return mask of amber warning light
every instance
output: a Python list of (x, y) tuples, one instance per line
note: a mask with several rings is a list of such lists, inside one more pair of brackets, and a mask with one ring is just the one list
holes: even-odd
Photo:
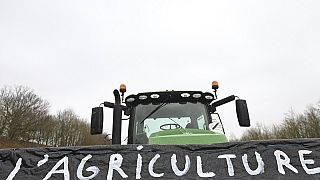
[(126, 91), (126, 85), (125, 84), (121, 84), (120, 86), (120, 90), (122, 98), (122, 102), (124, 102), (124, 94)]
[(126, 85), (125, 84), (121, 84), (120, 87), (120, 91), (121, 93), (125, 93), (126, 91)]
[(220, 87), (219, 86), (217, 81), (213, 81), (212, 84), (212, 89), (216, 90)]

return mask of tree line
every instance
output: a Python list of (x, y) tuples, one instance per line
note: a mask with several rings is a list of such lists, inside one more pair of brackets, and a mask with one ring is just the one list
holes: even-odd
[[(69, 109), (62, 110), (54, 114), (49, 114), (49, 103), (36, 94), (30, 88), (21, 86), (10, 87), (6, 86), (0, 89), (0, 136), (10, 140), (18, 141), (31, 142), (49, 146), (80, 146), (87, 145), (110, 144), (110, 141), (106, 134), (92, 136), (90, 133), (90, 126), (85, 119), (78, 116), (73, 110)], [(311, 105), (302, 113), (296, 113), (292, 111), (287, 114), (282, 123), (268, 127), (261, 124), (247, 130), (239, 140), (243, 141), (252, 140), (281, 139), (306, 138), (320, 138), (320, 101), (315, 105)]]
[(49, 103), (36, 94), (30, 88), (21, 86), (10, 87), (6, 86), (0, 89), (0, 136), (11, 140), (18, 141), (31, 142), (45, 145), (58, 147), (59, 146), (80, 146), (85, 145), (110, 144), (109, 140), (105, 134), (101, 135), (90, 135), (90, 126), (86, 121), (86, 120), (78, 116), (73, 110), (69, 109), (62, 110), (53, 115), (49, 113)]
[(262, 125), (257, 125), (257, 127), (251, 128), (248, 131), (244, 133), (240, 140), (244, 141), (251, 140), (255, 140), (278, 139), (284, 139), (307, 138), (320, 138), (320, 101), (315, 105), (309, 105), (303, 113), (297, 113), (290, 111), (285, 117), (283, 122), (279, 124), (269, 127)]

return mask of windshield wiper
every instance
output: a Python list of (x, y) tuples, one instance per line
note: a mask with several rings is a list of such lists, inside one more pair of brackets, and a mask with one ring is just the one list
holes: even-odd
[(154, 109), (144, 118), (143, 119), (140, 123), (141, 124), (148, 118), (161, 108), (168, 104), (169, 103), (164, 102), (159, 105)]

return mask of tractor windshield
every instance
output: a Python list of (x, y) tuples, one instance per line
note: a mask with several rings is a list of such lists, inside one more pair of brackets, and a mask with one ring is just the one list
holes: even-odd
[[(178, 130), (184, 132), (188, 129), (195, 129), (208, 130), (208, 121), (209, 123), (206, 107), (205, 105), (199, 102), (195, 103), (188, 102), (183, 104), (179, 103), (172, 103), (164, 104), (160, 109), (158, 105), (149, 104), (145, 105), (141, 104), (135, 107), (134, 124), (134, 134), (133, 143), (148, 143), (149, 137), (153, 134), (161, 131), (177, 129)], [(158, 109), (155, 111), (153, 110)]]

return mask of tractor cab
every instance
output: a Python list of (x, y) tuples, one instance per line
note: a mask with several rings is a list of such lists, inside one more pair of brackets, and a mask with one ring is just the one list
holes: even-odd
[[(129, 117), (128, 140), (128, 144), (214, 144), (227, 142), (220, 116), (218, 122), (213, 122), (212, 115), (216, 114), (216, 108), (231, 101), (235, 100), (236, 104), (236, 109), (238, 120), (240, 126), (249, 127), (250, 123), (246, 101), (238, 98), (237, 96), (232, 95), (217, 101), (217, 94), (218, 84), (214, 80), (212, 87), (214, 94), (208, 92), (194, 91), (166, 91), (141, 93), (134, 95), (130, 95), (124, 98), (124, 94), (126, 91), (126, 86), (122, 84), (120, 90), (114, 90), (115, 102), (103, 102), (104, 107), (113, 108), (112, 144), (121, 144), (121, 136), (122, 116), (123, 114)], [(92, 109), (91, 124), (91, 134), (101, 134), (103, 127), (103, 107), (96, 107)], [(222, 131), (216, 131), (220, 125)], [(119, 97), (121, 92), (122, 99)]]
[(212, 122), (210, 112), (210, 104), (214, 99), (214, 95), (210, 93), (204, 93), (197, 91), (167, 91), (163, 92), (158, 92), (142, 93), (135, 95), (128, 96), (125, 101), (128, 111), (130, 117), (128, 137), (128, 143), (139, 144), (207, 144), (227, 142), (227, 139), (223, 133), (219, 133), (212, 131), (214, 129), (209, 129), (209, 124)]

